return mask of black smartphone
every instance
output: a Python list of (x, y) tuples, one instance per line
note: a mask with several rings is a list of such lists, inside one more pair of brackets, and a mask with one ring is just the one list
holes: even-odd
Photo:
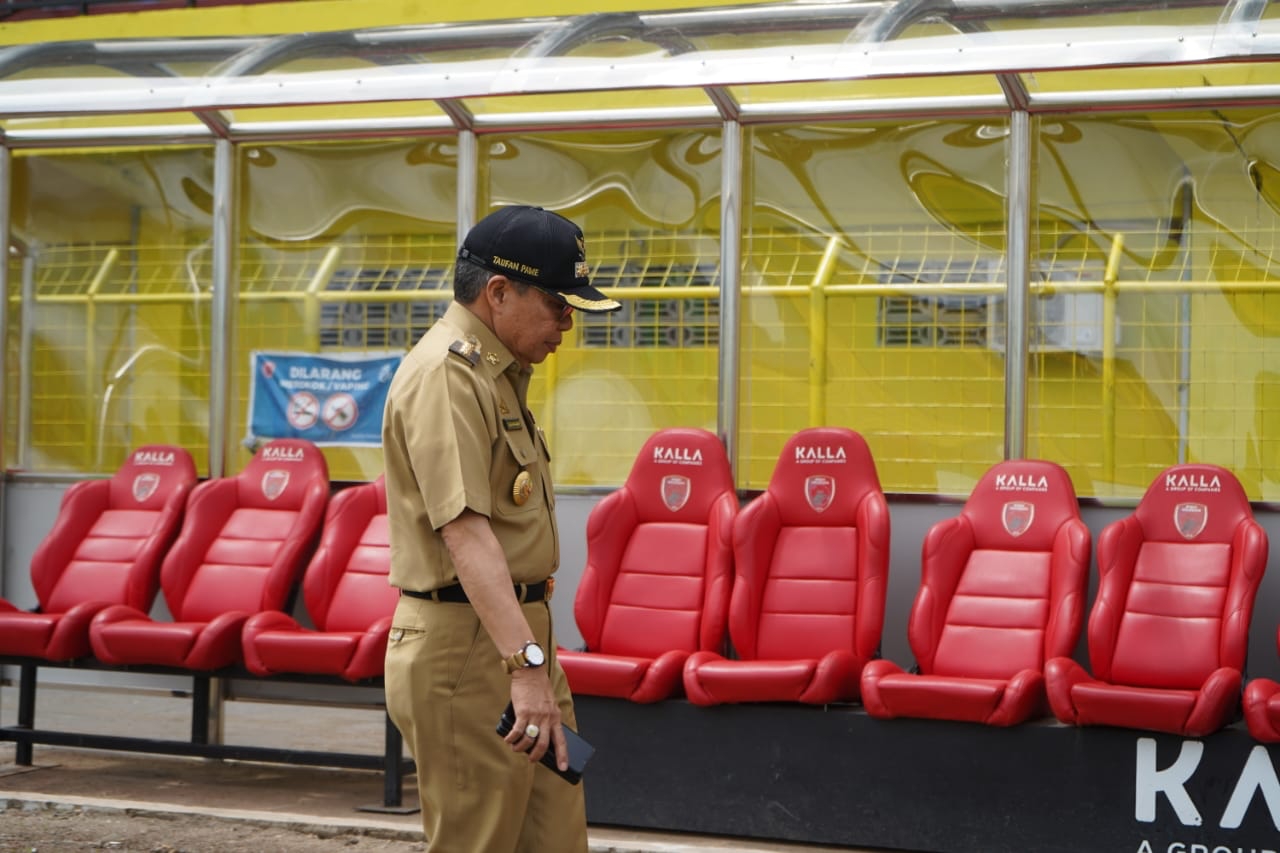
[[(565, 724), (562, 728), (565, 736), (569, 754), (569, 768), (562, 772), (557, 765), (554, 747), (549, 748), (543, 755), (539, 762), (572, 784), (578, 784), (587, 763), (595, 751), (594, 747)], [(509, 734), (514, 724), (514, 708), (509, 702), (496, 727), (497, 733), (504, 738)]]

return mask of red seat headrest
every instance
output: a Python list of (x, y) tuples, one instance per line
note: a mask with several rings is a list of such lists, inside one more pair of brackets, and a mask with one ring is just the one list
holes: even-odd
[(1230, 543), (1240, 522), (1253, 516), (1247, 497), (1237, 478), (1229, 471), (1216, 465), (1204, 464), (1182, 464), (1168, 467), (1152, 482), (1134, 513), (1141, 526), (1146, 541), (1181, 542), (1189, 541)]
[(239, 504), (248, 508), (273, 508), (296, 507), (301, 505), (309, 485), (319, 478), (328, 479), (327, 461), (318, 448), (309, 441), (298, 439), (276, 439), (263, 446), (241, 473), (237, 475)]
[(798, 431), (785, 443), (766, 490), (775, 498), (782, 526), (856, 526), (856, 510), (866, 495), (881, 490), (872, 454), (861, 435), (845, 427), (816, 427)]
[(725, 448), (715, 434), (699, 428), (669, 428), (657, 432), (648, 439), (639, 452), (624, 487), (632, 493), (641, 521), (679, 522), (705, 525), (713, 503), (734, 486)]
[(999, 550), (1050, 551), (1061, 524), (1068, 518), (1079, 517), (1079, 506), (1073, 484), (1067, 472), (1057, 463), (1039, 460), (1009, 460), (995, 465), (987, 471), (974, 488), (962, 512), (972, 526), (978, 548)]
[(182, 447), (155, 444), (141, 446), (134, 450), (111, 478), (109, 504), (112, 508), (161, 511), (175, 491), (187, 488), (197, 480), (197, 471), (190, 453)]

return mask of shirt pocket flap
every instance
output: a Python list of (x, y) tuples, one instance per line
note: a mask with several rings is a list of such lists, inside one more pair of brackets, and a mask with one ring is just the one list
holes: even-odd
[(506, 441), (516, 461), (523, 467), (531, 466), (536, 460), (536, 455), (527, 430), (519, 431), (508, 431), (504, 433)]

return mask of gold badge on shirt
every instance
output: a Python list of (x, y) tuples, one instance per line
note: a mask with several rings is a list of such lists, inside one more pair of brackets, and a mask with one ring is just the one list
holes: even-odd
[(533, 491), (533, 483), (532, 478), (528, 471), (521, 470), (515, 478), (512, 489), (512, 496), (514, 503), (518, 506), (522, 506), (527, 502)]

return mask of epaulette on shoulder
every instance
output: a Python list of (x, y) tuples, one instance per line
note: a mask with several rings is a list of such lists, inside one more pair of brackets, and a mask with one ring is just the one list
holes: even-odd
[(473, 337), (469, 336), (465, 339), (458, 339), (453, 341), (449, 347), (449, 351), (460, 356), (469, 362), (473, 367), (479, 362), (481, 355), (481, 347), (479, 341)]

